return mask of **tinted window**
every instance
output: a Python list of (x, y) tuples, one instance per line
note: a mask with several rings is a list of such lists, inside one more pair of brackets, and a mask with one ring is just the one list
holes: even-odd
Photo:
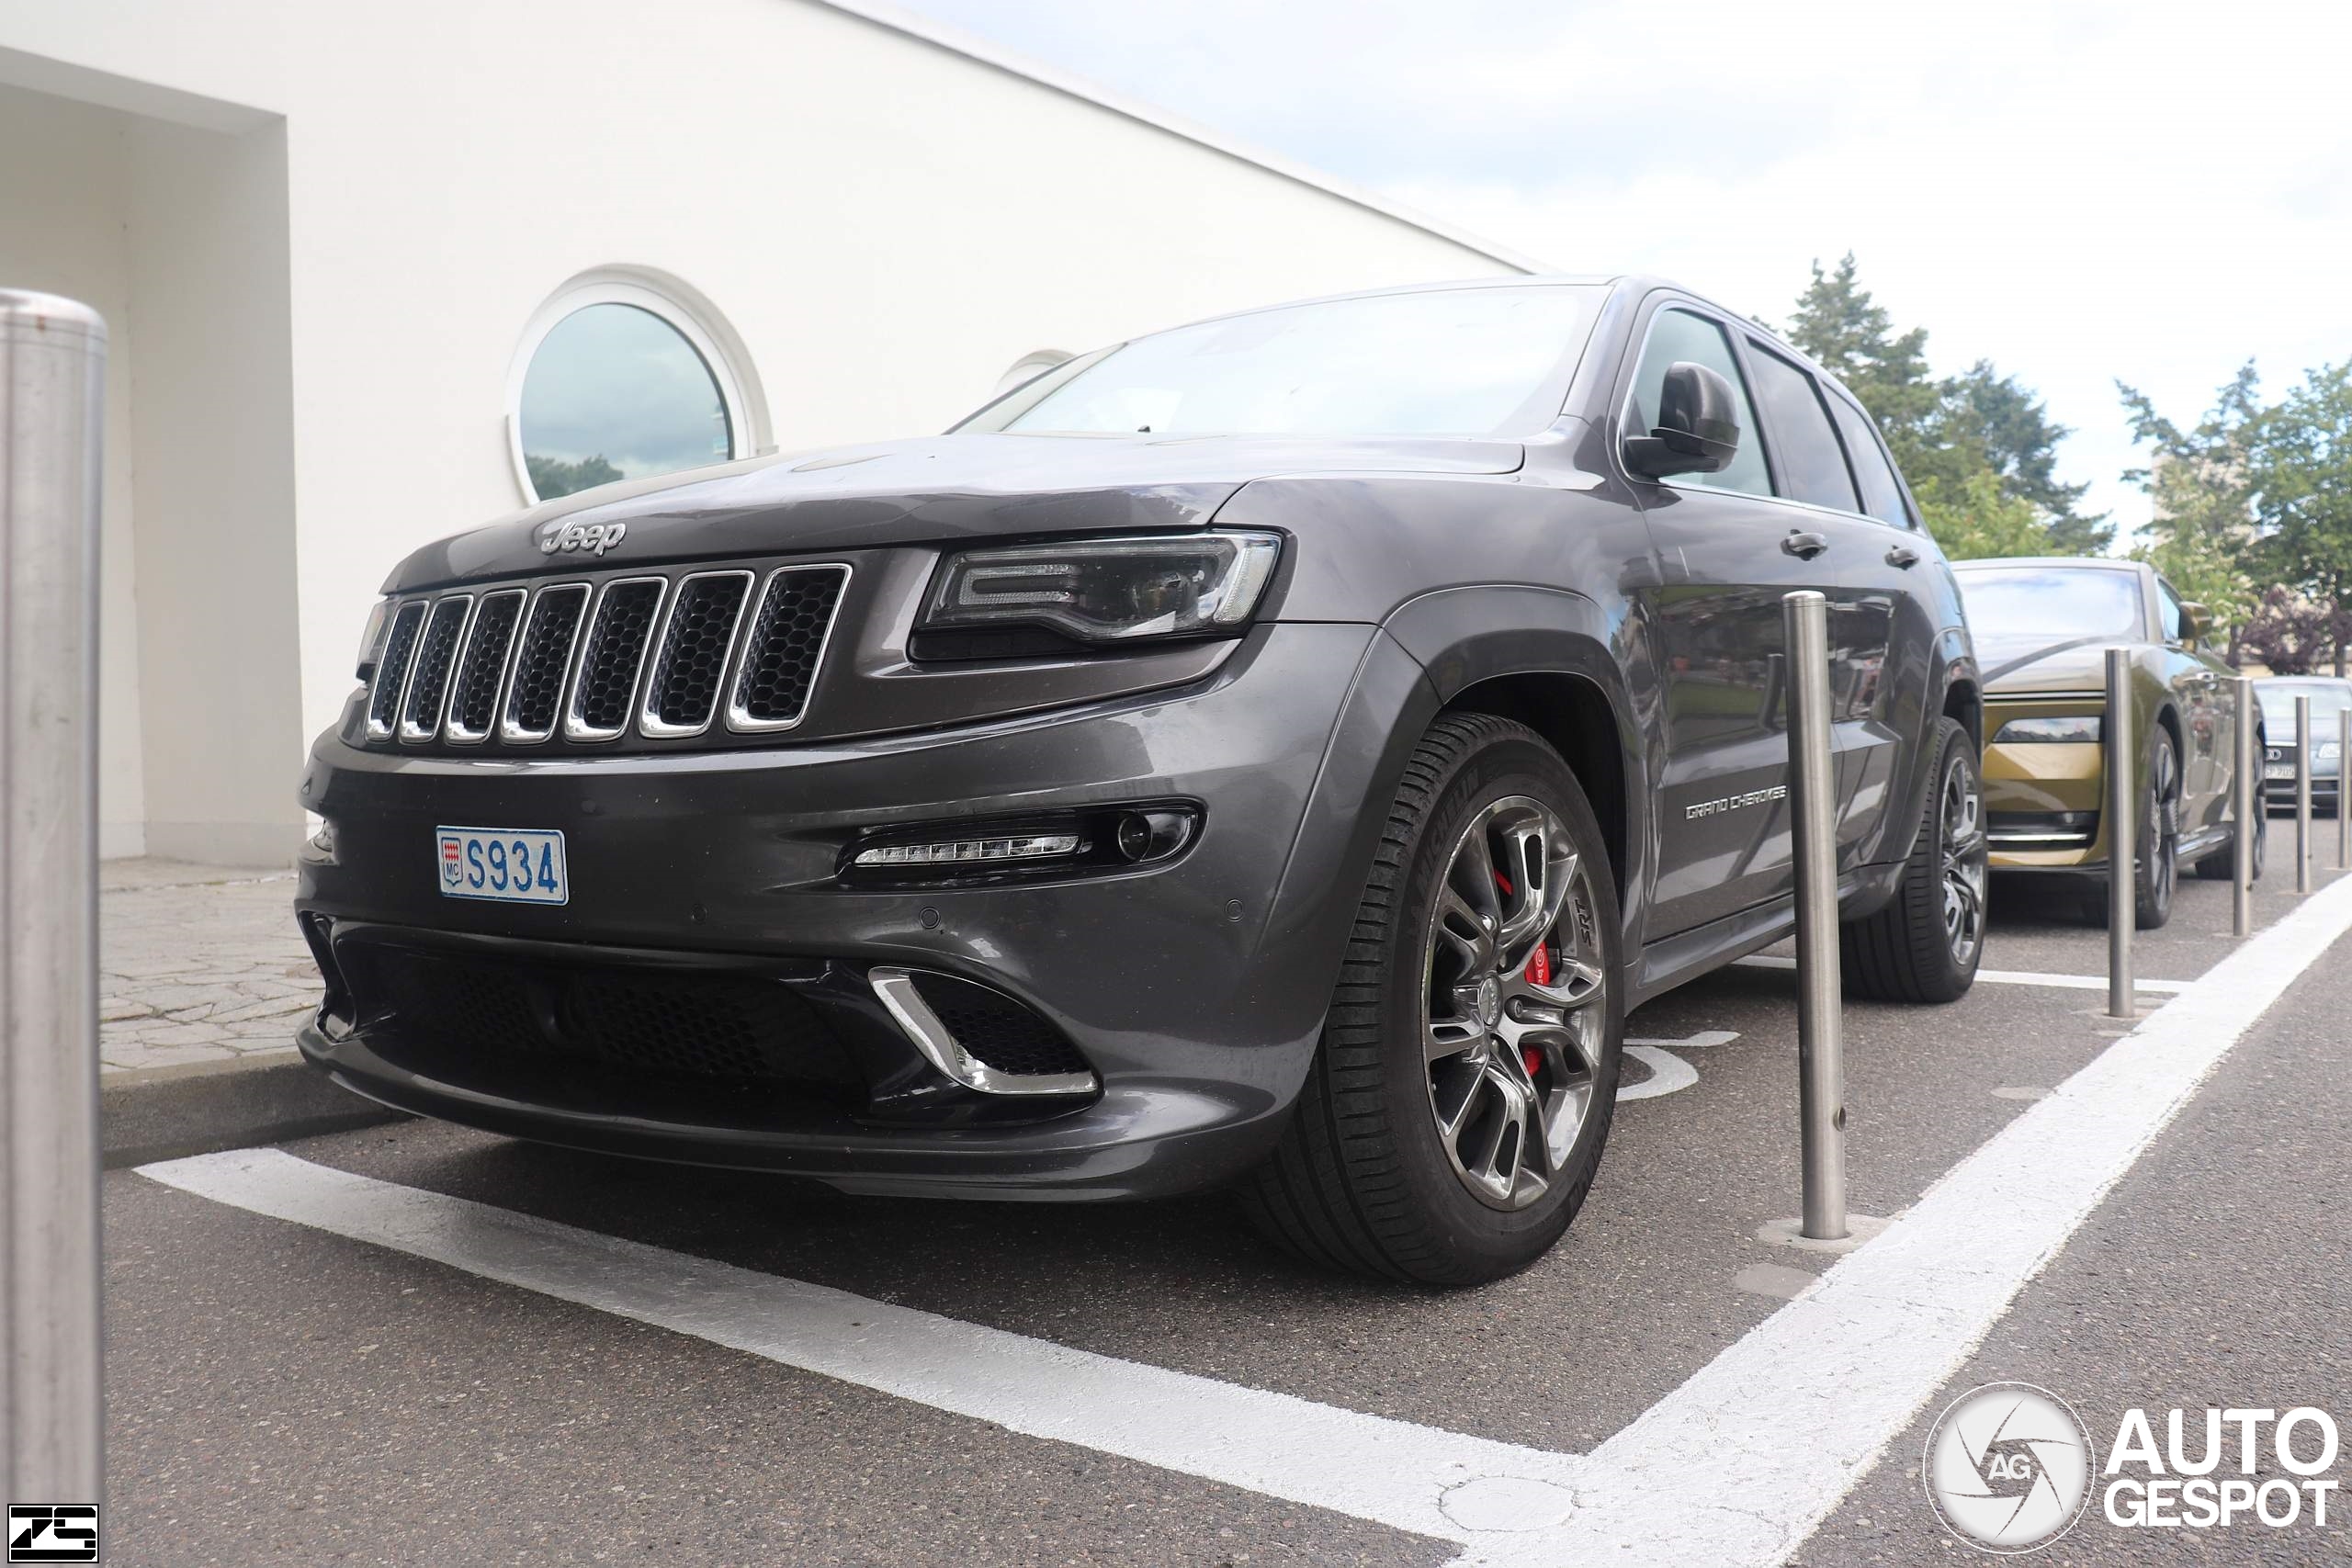
[(1862, 510), (1873, 518), (1901, 526), (1910, 525), (1896, 477), (1865, 414), (1844, 399), (1832, 394), (1828, 403), (1842, 435), (1861, 493)]
[(1741, 434), (1740, 445), (1729, 467), (1719, 472), (1679, 475), (1672, 483), (1708, 486), (1755, 494), (1772, 493), (1753, 409), (1745, 381), (1720, 325), (1685, 310), (1666, 309), (1654, 317), (1636, 372), (1627, 416), (1629, 433), (1646, 434), (1653, 428), (1667, 370), (1676, 361), (1694, 362), (1715, 370), (1733, 387)]
[(1771, 420), (1783, 495), (1809, 503), (1851, 511), (1860, 511), (1838, 439), (1811, 376), (1761, 347), (1753, 356), (1758, 377), (1758, 392)]
[(2044, 643), (2074, 637), (2133, 639), (2143, 636), (2138, 585), (2134, 573), (2104, 568), (2020, 567), (1961, 570), (1957, 574), (1971, 629), (1977, 640), (1982, 659), (1987, 638), (2035, 639)]
[(1603, 290), (1586, 286), (1445, 289), (1335, 300), (1254, 311), (1135, 339), (1044, 377), (965, 422), (958, 429), (1069, 433), (1477, 435), (1529, 433), (1550, 424)]
[(2160, 579), (2158, 582), (2159, 617), (2164, 636), (2168, 642), (2178, 642), (2183, 639), (2184, 626), (2180, 603), (2169, 584)]
[(732, 455), (733, 438), (724, 400), (710, 367), (678, 328), (648, 310), (622, 303), (595, 303), (571, 312), (548, 331), (535, 351), (523, 381), (518, 410), (519, 433), (532, 489), (541, 501), (625, 478), (638, 478), (726, 461)]

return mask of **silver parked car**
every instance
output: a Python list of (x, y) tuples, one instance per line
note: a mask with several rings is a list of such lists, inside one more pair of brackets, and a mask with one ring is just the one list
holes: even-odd
[(2297, 761), (2304, 739), (2296, 729), (2297, 697), (2308, 696), (2315, 743), (2312, 755), (2312, 792), (2314, 810), (2340, 811), (2343, 761), (2339, 753), (2341, 714), (2352, 706), (2352, 680), (2332, 677), (2306, 676), (2262, 679), (2255, 683), (2265, 729), (2264, 791), (2266, 803), (2270, 808), (2292, 810), (2295, 801)]

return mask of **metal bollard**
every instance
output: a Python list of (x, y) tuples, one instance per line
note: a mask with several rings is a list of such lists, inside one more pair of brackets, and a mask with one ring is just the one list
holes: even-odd
[(9, 1502), (97, 1504), (102, 1483), (95, 952), (97, 545), (106, 325), (89, 307), (52, 296), (0, 289), (0, 918), (6, 925), (0, 962), (0, 1489)]
[(2352, 791), (2347, 791), (2347, 784), (2352, 782), (2352, 706), (2339, 711), (2338, 765), (2336, 777), (2335, 811), (2338, 827), (2337, 866), (2338, 871), (2352, 869)]
[(2132, 941), (2136, 919), (2136, 837), (2132, 772), (2135, 749), (2131, 702), (2131, 655), (2128, 649), (2109, 648), (2105, 654), (2106, 718), (2104, 726), (2107, 832), (2109, 863), (2109, 1016), (2125, 1019), (2135, 1015), (2135, 989), (2132, 970)]
[(1810, 1240), (1841, 1240), (1849, 1236), (1844, 1132), (1841, 986), (1836, 857), (1836, 792), (1830, 742), (1826, 601), (1819, 592), (1799, 591), (1783, 595), (1789, 722), (1788, 732), (1795, 887), (1803, 1197), (1801, 1235)]
[(2234, 763), (2233, 784), (2233, 808), (2235, 820), (2233, 852), (2233, 931), (2237, 937), (2250, 935), (2256, 832), (2265, 825), (2256, 816), (2267, 812), (2267, 796), (2259, 773), (2264, 764), (2256, 739), (2258, 708), (2252, 678), (2242, 676), (2233, 679), (2235, 701)]
[(2297, 746), (2295, 849), (2296, 858), (2296, 890), (2301, 895), (2312, 891), (2312, 761), (2316, 743), (2312, 728), (2310, 697), (2299, 694), (2295, 700)]

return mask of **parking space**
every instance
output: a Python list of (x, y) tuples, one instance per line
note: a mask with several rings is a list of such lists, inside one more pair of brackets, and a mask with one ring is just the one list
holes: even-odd
[[(1316, 1273), (1268, 1250), (1215, 1197), (1145, 1207), (961, 1204), (847, 1198), (775, 1178), (616, 1161), (419, 1122), (300, 1142), (262, 1164), (175, 1167), (110, 1179), (116, 1548), (119, 1562), (415, 1560), (438, 1543), (487, 1540), (481, 1560), (590, 1561), (690, 1551), (712, 1561), (1353, 1562), (1540, 1560), (1563, 1521), (1601, 1518), (1621, 1451), (1727, 1351), (1765, 1331), (1835, 1258), (1758, 1240), (1758, 1227), (1797, 1212), (1793, 974), (1751, 963), (1677, 991), (1629, 1021), (1638, 1049), (1599, 1183), (1567, 1240), (1532, 1270), (1483, 1290), (1441, 1295)], [(1851, 1005), (1846, 1023), (1853, 1208), (1897, 1216), (2132, 1027), (2104, 1015), (2105, 931), (2004, 886), (1984, 963), (2008, 976), (1945, 1009)], [(2186, 984), (2231, 953), (2229, 886), (2186, 881), (2172, 926), (2140, 940), (2141, 975)], [(2256, 915), (2266, 927), (2301, 906), (2275, 864)]]

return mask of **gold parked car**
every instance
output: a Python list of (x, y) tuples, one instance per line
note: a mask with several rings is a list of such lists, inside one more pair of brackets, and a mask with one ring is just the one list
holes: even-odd
[[(2049, 557), (1954, 563), (1985, 685), (1984, 786), (1992, 869), (2047, 877), (2084, 897), (2087, 913), (2103, 918), (2110, 847), (2104, 818), (2104, 649), (2119, 645), (2132, 649), (2138, 926), (2148, 930), (2166, 923), (2182, 860), (2208, 877), (2229, 877), (2235, 825), (2232, 807), (2235, 719), (2228, 664), (2200, 646), (2201, 606), (2183, 602), (2156, 570), (2137, 561)], [(2267, 814), (2256, 810), (2253, 823), (2256, 875), (2261, 863)]]

